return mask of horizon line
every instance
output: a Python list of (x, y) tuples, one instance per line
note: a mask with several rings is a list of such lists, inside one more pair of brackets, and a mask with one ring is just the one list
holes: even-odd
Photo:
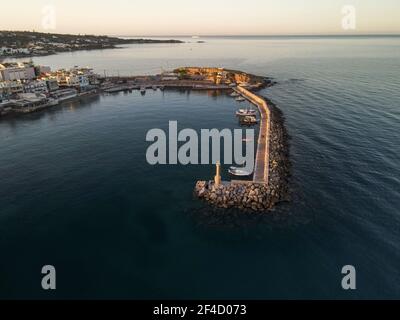
[(177, 34), (173, 35), (137, 35), (115, 34), (111, 34), (108, 36), (131, 37), (200, 37), (198, 38), (205, 37), (302, 37), (325, 36), (338, 36), (349, 37), (362, 36), (360, 37), (367, 36), (400, 36), (400, 33), (376, 33), (354, 34), (340, 34), (336, 33), (332, 34), (319, 34), (314, 34), (230, 34), (196, 35), (197, 34), (189, 35), (181, 35)]
[(81, 33), (77, 33), (50, 31), (49, 32), (43, 31), (39, 31), (32, 29), (34, 30), (0, 30), (0, 32), (32, 32), (48, 34), (72, 35), (95, 36), (123, 37), (136, 37), (140, 38), (147, 37), (209, 37), (319, 37), (330, 37), (328, 36), (337, 37), (351, 37), (380, 36), (400, 36), (400, 32), (396, 32), (372, 33), (354, 33), (350, 34), (338, 33), (318, 33), (310, 34), (312, 33), (296, 34), (232, 34), (178, 34), (162, 35), (158, 34), (148, 35), (137, 35), (125, 34), (113, 33), (109, 34)]

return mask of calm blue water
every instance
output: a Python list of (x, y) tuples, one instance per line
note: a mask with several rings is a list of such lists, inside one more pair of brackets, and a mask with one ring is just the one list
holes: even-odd
[[(224, 215), (212, 213), (191, 196), (195, 180), (211, 178), (211, 166), (176, 166), (152, 167), (145, 162), (145, 133), (152, 128), (167, 128), (168, 120), (178, 120), (180, 128), (237, 128), (233, 113), (237, 106), (230, 97), (208, 93), (162, 92), (148, 91), (144, 97), (137, 93), (89, 98), (47, 111), (0, 123), (0, 298), (331, 298), (400, 298), (400, 165), (399, 161), (400, 147), (400, 38), (258, 38), (207, 38), (203, 44), (132, 45), (122, 49), (71, 53), (33, 59), (38, 63), (59, 67), (90, 65), (100, 72), (127, 74), (148, 74), (183, 65), (217, 65), (274, 77), (280, 84), (262, 91), (283, 110), (291, 139), (293, 202), (280, 206), (269, 216)], [(57, 290), (51, 293), (40, 290), (41, 266), (51, 264), (57, 268)], [(348, 292), (341, 289), (341, 267), (349, 263), (357, 268), (357, 290)]]

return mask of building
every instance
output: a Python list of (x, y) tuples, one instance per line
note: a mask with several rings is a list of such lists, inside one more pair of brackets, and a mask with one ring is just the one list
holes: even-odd
[(24, 92), (29, 93), (38, 93), (47, 94), (49, 90), (47, 86), (46, 80), (31, 80), (33, 81), (29, 81), (23, 84), (24, 90)]
[(6, 82), (2, 81), (0, 83), (0, 102), (3, 102), (1, 101), (7, 97), (7, 95), (8, 95)]
[(45, 75), (49, 75), (51, 72), (51, 68), (48, 66), (37, 66), (35, 67), (36, 75), (38, 76)]
[(85, 75), (81, 75), (68, 73), (69, 74), (66, 74), (58, 75), (57, 79), (60, 86), (74, 87), (81, 88), (85, 87), (89, 85), (89, 80)]
[(4, 81), (25, 80), (31, 80), (36, 78), (35, 70), (34, 67), (28, 64), (20, 63), (3, 63), (5, 64), (0, 64), (0, 81)]
[(59, 87), (58, 82), (56, 78), (49, 78), (45, 80), (46, 82), (46, 86), (47, 84), (48, 91), (55, 91), (59, 89)]
[(86, 90), (92, 84), (96, 84), (97, 77), (90, 68), (83, 68), (75, 67), (67, 71), (64, 69), (56, 71), (53, 75), (57, 78), (58, 83), (60, 87), (73, 87), (81, 90), (82, 91)]
[(0, 95), (4, 98), (14, 94), (22, 93), (24, 92), (24, 88), (22, 83), (19, 81), (4, 81), (0, 82)]

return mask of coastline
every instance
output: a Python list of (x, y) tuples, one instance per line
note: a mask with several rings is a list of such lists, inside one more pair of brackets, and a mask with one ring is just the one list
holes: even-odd
[[(176, 80), (163, 80), (163, 75), (155, 75), (151, 76), (111, 77), (99, 77), (100, 84), (94, 89), (89, 92), (78, 93), (75, 97), (68, 98), (69, 101), (78, 99), (82, 96), (92, 95), (109, 94), (125, 91), (142, 90), (142, 88), (149, 89), (155, 88), (163, 90), (197, 90), (201, 91), (212, 90), (234, 90), (231, 85), (213, 82), (209, 79), (205, 80), (181, 79), (177, 77)], [(253, 90), (258, 90), (262, 88), (274, 85), (275, 83), (271, 78), (258, 76), (239, 71), (231, 70), (225, 70), (229, 74), (233, 81), (239, 80), (244, 82), (246, 87)], [(31, 113), (45, 110), (53, 107), (59, 104), (46, 103), (34, 107), (24, 108), (13, 108), (9, 110), (4, 110), (8, 106), (3, 104), (2, 111), (0, 108), (0, 120), (12, 117), (16, 117)], [(215, 72), (215, 70), (224, 70), (221, 68), (208, 68), (187, 67), (174, 70), (174, 72), (182, 72), (182, 70), (189, 70), (198, 69), (204, 72)]]
[(60, 53), (109, 49), (114, 49), (123, 48), (122, 46), (128, 44), (137, 44), (184, 43), (184, 41), (172, 39), (157, 39), (139, 38), (129, 39), (109, 36), (79, 35), (52, 33), (48, 33), (25, 31), (14, 31), (0, 30), (0, 42), (2, 45), (0, 48), (0, 61), (7, 59), (18, 59), (44, 56), (48, 56)]
[[(47, 99), (45, 104), (27, 107), (13, 108), (5, 114), (3, 105), (3, 111), (0, 115), (0, 120), (10, 118), (41, 111), (60, 105), (66, 101), (76, 101), (83, 97), (117, 93), (117, 92), (139, 90), (144, 94), (146, 89), (177, 90), (183, 89), (190, 90), (212, 90), (233, 91), (258, 107), (261, 119), (253, 177), (251, 181), (234, 180), (217, 185), (212, 181), (197, 181), (195, 188), (195, 193), (197, 197), (204, 200), (214, 206), (227, 209), (232, 207), (246, 210), (259, 211), (271, 210), (277, 203), (289, 200), (288, 182), (290, 175), (289, 144), (289, 137), (285, 128), (283, 115), (279, 108), (267, 98), (259, 95), (254, 92), (266, 87), (272, 86), (276, 83), (270, 78), (258, 76), (239, 71), (220, 68), (212, 68), (186, 67), (174, 70), (174, 74), (180, 74), (179, 80), (171, 81), (163, 81), (162, 75), (154, 76), (147, 76), (100, 78), (100, 84), (97, 88), (90, 91), (82, 92), (61, 101), (51, 102)], [(224, 72), (225, 82), (221, 83), (219, 78)], [(201, 73), (204, 80), (198, 80)], [(240, 87), (236, 83), (241, 83)]]

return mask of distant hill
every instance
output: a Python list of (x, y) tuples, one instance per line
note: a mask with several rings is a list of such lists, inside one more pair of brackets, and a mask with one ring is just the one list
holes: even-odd
[(183, 43), (179, 40), (167, 39), (158, 40), (150, 39), (125, 39), (116, 37), (87, 35), (81, 35), (33, 32), (29, 31), (0, 31), (0, 55), (5, 56), (28, 56), (52, 54), (59, 52), (83, 50), (104, 49), (114, 48), (119, 45), (128, 44), (141, 44), (164, 43)]

